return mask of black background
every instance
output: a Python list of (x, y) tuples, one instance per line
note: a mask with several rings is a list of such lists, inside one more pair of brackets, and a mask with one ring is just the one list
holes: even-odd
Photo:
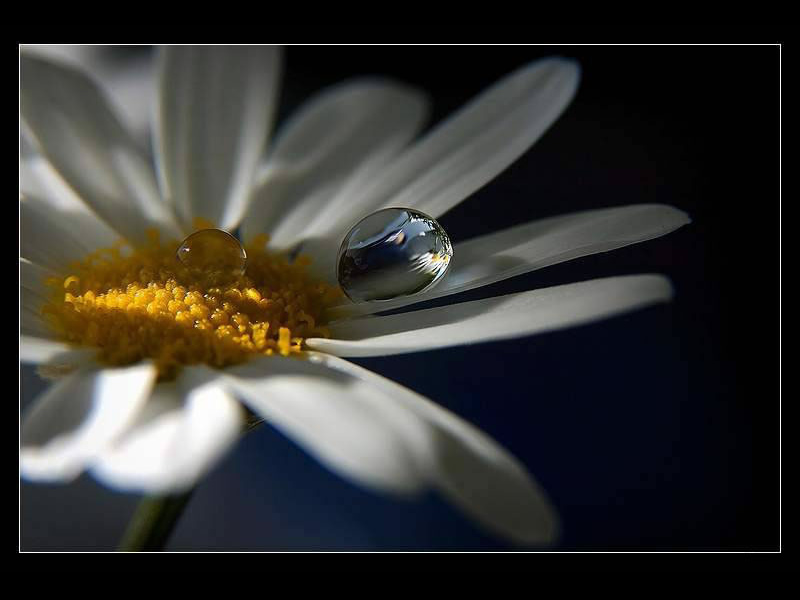
[[(687, 211), (694, 222), (664, 238), (548, 268), (457, 297), (458, 301), (613, 275), (654, 272), (668, 275), (677, 290), (674, 302), (595, 324), (534, 337), (406, 355), (355, 361), (422, 393), (482, 428), (518, 456), (549, 493), (564, 522), (560, 550), (777, 550), (779, 526), (779, 134), (779, 48), (772, 46), (593, 46), (292, 47), (288, 48), (279, 120), (285, 118), (310, 93), (349, 76), (383, 74), (428, 90), (433, 100), (435, 123), (501, 76), (535, 58), (555, 54), (577, 58), (584, 72), (574, 103), (536, 145), (496, 179), (439, 220), (456, 241), (526, 221), (578, 210), (638, 203), (666, 203)], [(435, 495), (410, 504), (365, 492), (330, 474), (270, 427), (250, 435), (200, 486), (174, 534), (168, 549), (310, 550), (314, 549), (459, 550), (512, 549), (503, 541), (485, 535)], [(112, 549), (136, 501), (84, 479), (68, 486), (22, 486), (22, 549)], [(42, 385), (27, 368), (22, 374), (25, 396)]]

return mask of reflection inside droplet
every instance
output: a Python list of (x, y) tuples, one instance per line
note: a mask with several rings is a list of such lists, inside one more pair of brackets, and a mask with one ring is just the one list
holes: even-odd
[(186, 238), (177, 250), (177, 257), (184, 266), (197, 276), (216, 281), (223, 281), (241, 276), (244, 272), (246, 264), (246, 254), (244, 249), (235, 237), (224, 231), (217, 229), (205, 229), (194, 232)]
[(429, 216), (414, 210), (402, 208), (389, 208), (372, 213), (353, 226), (342, 242), (337, 259), (337, 276), (340, 286), (352, 301), (387, 300), (428, 290), (440, 280), (446, 272), (453, 254), (452, 246), (446, 233), (436, 220)]

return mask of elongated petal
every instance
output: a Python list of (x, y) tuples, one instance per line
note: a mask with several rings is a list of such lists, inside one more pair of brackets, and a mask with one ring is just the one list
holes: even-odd
[(52, 339), (48, 336), (42, 337), (23, 331), (21, 336), (19, 350), (21, 363), (28, 363), (38, 364), (50, 362), (60, 355), (68, 353), (72, 351), (73, 347), (61, 342)]
[(21, 330), (23, 334), (36, 336), (44, 338), (53, 338), (54, 334), (46, 324), (41, 313), (41, 309), (48, 300), (48, 291), (44, 285), (45, 278), (52, 276), (51, 272), (24, 259), (20, 259), (21, 304)]
[(64, 229), (73, 233), (78, 232), (83, 245), (95, 249), (109, 246), (122, 237), (121, 233), (117, 232), (110, 227), (85, 203), (81, 200), (46, 159), (38, 154), (33, 154), (22, 159), (20, 165), (20, 187), (23, 197), (40, 202), (44, 208), (57, 216), (57, 221)]
[(658, 275), (636, 275), (593, 280), (390, 316), (368, 316), (335, 323), (330, 327), (333, 339), (314, 338), (306, 340), (309, 348), (341, 356), (366, 356), (387, 355), (525, 336), (578, 325), (669, 300), (672, 295), (672, 287), (667, 279)]
[(430, 446), (430, 432), (424, 421), (415, 415), (384, 400), (385, 393), (357, 379), (308, 361), (270, 357), (224, 371), (228, 384), (252, 410), (297, 443), (323, 464), (340, 475), (372, 489), (403, 494), (418, 492), (425, 482), (427, 464), (419, 458), (428, 454)]
[(629, 206), (581, 212), (532, 222), (495, 233), (478, 237), (455, 245), (453, 258), (446, 278), (430, 292), (399, 298), (393, 301), (344, 305), (331, 313), (331, 319), (388, 310), (473, 289), (528, 272), (591, 254), (608, 251), (664, 235), (691, 221), (683, 211), (664, 205), (635, 205)]
[(22, 257), (57, 272), (64, 272), (70, 262), (84, 257), (93, 249), (86, 240), (91, 238), (90, 234), (82, 239), (79, 231), (66, 226), (59, 219), (60, 213), (38, 198), (30, 196), (20, 199), (20, 214), (21, 251)]
[(91, 208), (81, 200), (63, 179), (45, 157), (41, 156), (34, 147), (20, 159), (20, 191), (23, 196), (29, 195), (43, 199), (55, 208), (67, 210), (78, 210), (82, 208), (90, 212)]
[(68, 481), (80, 474), (103, 450), (129, 427), (145, 403), (155, 380), (156, 370), (151, 364), (142, 364), (133, 367), (95, 371), (82, 370), (68, 376), (46, 391), (23, 417), (21, 460), (22, 475), (31, 481)]
[(174, 237), (178, 231), (166, 205), (161, 201), (150, 163), (129, 134), (121, 125), (100, 90), (87, 76), (72, 68), (55, 64), (22, 54), (21, 63), (22, 82), (21, 91), (21, 110), (26, 126), (35, 138), (41, 151), (83, 201), (90, 205), (101, 218), (133, 242), (145, 240), (147, 228), (155, 228)]
[(38, 300), (47, 300), (49, 297), (49, 291), (46, 282), (47, 278), (51, 277), (55, 274), (48, 269), (23, 258), (19, 259), (21, 289), (30, 291)]
[(534, 62), (513, 72), (499, 81), (437, 127), (400, 157), (383, 175), (350, 199), (348, 206), (342, 209), (331, 229), (338, 235), (365, 215), (380, 208), (392, 206), (415, 208), (434, 217), (438, 217), (497, 176), (533, 144), (559, 116), (574, 96), (579, 80), (579, 66), (573, 61), (561, 58), (549, 58)]
[(553, 542), (558, 532), (558, 520), (555, 512), (543, 491), (521, 463), (491, 438), (455, 415), (416, 393), (376, 374), (336, 357), (311, 352), (312, 360), (358, 379), (381, 393), (380, 401), (393, 403), (397, 408), (410, 411), (427, 422), (434, 436), (433, 452), (422, 459), (430, 463), (429, 484), (490, 531), (522, 544), (539, 544)]
[(103, 483), (118, 489), (156, 494), (178, 493), (191, 488), (210, 470), (238, 439), (244, 420), (243, 412), (238, 402), (212, 381), (200, 383), (193, 390), (185, 375), (178, 384), (159, 384), (147, 410), (129, 432), (103, 453), (92, 469), (92, 474)]
[(47, 325), (36, 307), (31, 307), (31, 292), (26, 289), (22, 289), (22, 295), (23, 306), (20, 314), (21, 320), (21, 325), (20, 330), (23, 335), (38, 337), (44, 339), (56, 340), (56, 337)]
[[(44, 321), (39, 313), (34, 309), (24, 305), (20, 313), (21, 323), (20, 331), (22, 335), (35, 337), (57, 341), (56, 337)], [(24, 303), (28, 303), (27, 292), (25, 289), (22, 294)]]
[(72, 261), (84, 258), (91, 252), (101, 247), (94, 244), (102, 239), (107, 239), (104, 233), (93, 228), (91, 217), (86, 217), (78, 213), (69, 213), (53, 207), (51, 203), (34, 196), (26, 196), (20, 199), (20, 241), (22, 257), (62, 275)]
[(134, 53), (118, 54), (115, 49), (99, 46), (57, 45), (23, 45), (23, 52), (44, 57), (55, 62), (63, 62), (74, 66), (86, 72), (93, 77), (119, 109), (120, 116), (124, 118), (125, 124), (137, 137), (143, 143), (147, 141), (149, 134), (155, 83), (152, 58), (144, 48)]
[(291, 244), (319, 229), (316, 223), (327, 224), (346, 204), (352, 192), (372, 180), (383, 166), (413, 139), (423, 125), (428, 112), (428, 99), (419, 91), (393, 81), (373, 78), (348, 81), (324, 90), (305, 103), (282, 129), (276, 141), (260, 186), (255, 192), (251, 208), (242, 225), (245, 240), (263, 232), (269, 232), (272, 244), (281, 247)]
[(277, 95), (277, 84), (280, 71), (280, 49), (272, 46), (212, 46), (204, 47), (173, 46), (163, 49), (160, 57), (159, 98), (156, 135), (161, 180), (165, 195), (173, 204), (185, 228), (191, 228), (193, 218), (204, 218), (224, 229), (234, 229), (244, 213), (255, 169), (263, 151), (272, 122)]

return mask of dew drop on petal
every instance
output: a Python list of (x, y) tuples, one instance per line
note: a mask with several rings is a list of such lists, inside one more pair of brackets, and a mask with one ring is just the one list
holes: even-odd
[(236, 238), (227, 232), (217, 229), (202, 229), (191, 234), (182, 242), (177, 251), (177, 258), (192, 273), (206, 277), (219, 280), (227, 278), (235, 278), (243, 274), (246, 266), (246, 254), (244, 249)]
[(403, 208), (387, 208), (370, 214), (353, 226), (342, 242), (337, 259), (337, 276), (340, 286), (352, 301), (388, 300), (418, 293), (430, 289), (445, 275), (453, 254), (452, 246), (447, 234), (438, 222), (431, 217), (415, 210)]

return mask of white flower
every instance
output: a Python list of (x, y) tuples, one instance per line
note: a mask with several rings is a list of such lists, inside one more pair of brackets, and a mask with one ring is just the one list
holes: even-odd
[(388, 316), (372, 313), (464, 291), (587, 254), (606, 251), (666, 234), (690, 221), (683, 212), (664, 205), (641, 205), (588, 211), (530, 223), (456, 244), (449, 276), (432, 291), (383, 303), (342, 303), (331, 310), (330, 338), (306, 338), (307, 361), (269, 355), (223, 369), (188, 365), (173, 380), (161, 382), (151, 361), (120, 367), (98, 366), (91, 351), (61, 342), (42, 319), (43, 279), (94, 249), (110, 246), (119, 235), (140, 243), (149, 227), (181, 240), (198, 214), (231, 231), (239, 225), (244, 239), (268, 231), (275, 249), (301, 248), (312, 256), (315, 276), (332, 281), (335, 251), (348, 227), (370, 212), (388, 206), (410, 207), (438, 217), (491, 180), (531, 146), (569, 104), (577, 88), (580, 68), (570, 60), (551, 57), (517, 69), (413, 144), (426, 119), (427, 101), (420, 92), (392, 81), (372, 78), (348, 81), (317, 94), (284, 124), (261, 165), (275, 107), (281, 52), (271, 47), (174, 48), (159, 54), (159, 93), (154, 130), (157, 173), (92, 81), (78, 70), (22, 55), (22, 117), (39, 153), (21, 162), (22, 198), (22, 360), (53, 369), (66, 364), (78, 366), (47, 390), (24, 416), (21, 456), (22, 476), (35, 481), (67, 481), (85, 471), (114, 488), (151, 493), (179, 492), (195, 484), (240, 437), (245, 414), (239, 402), (290, 437), (330, 469), (367, 488), (406, 495), (434, 488), (489, 530), (521, 543), (549, 543), (557, 535), (557, 516), (541, 489), (520, 463), (489, 437), (424, 397), (340, 358), (395, 354), (530, 335), (580, 324), (669, 300), (672, 287), (662, 275), (643, 275), (608, 278)]

